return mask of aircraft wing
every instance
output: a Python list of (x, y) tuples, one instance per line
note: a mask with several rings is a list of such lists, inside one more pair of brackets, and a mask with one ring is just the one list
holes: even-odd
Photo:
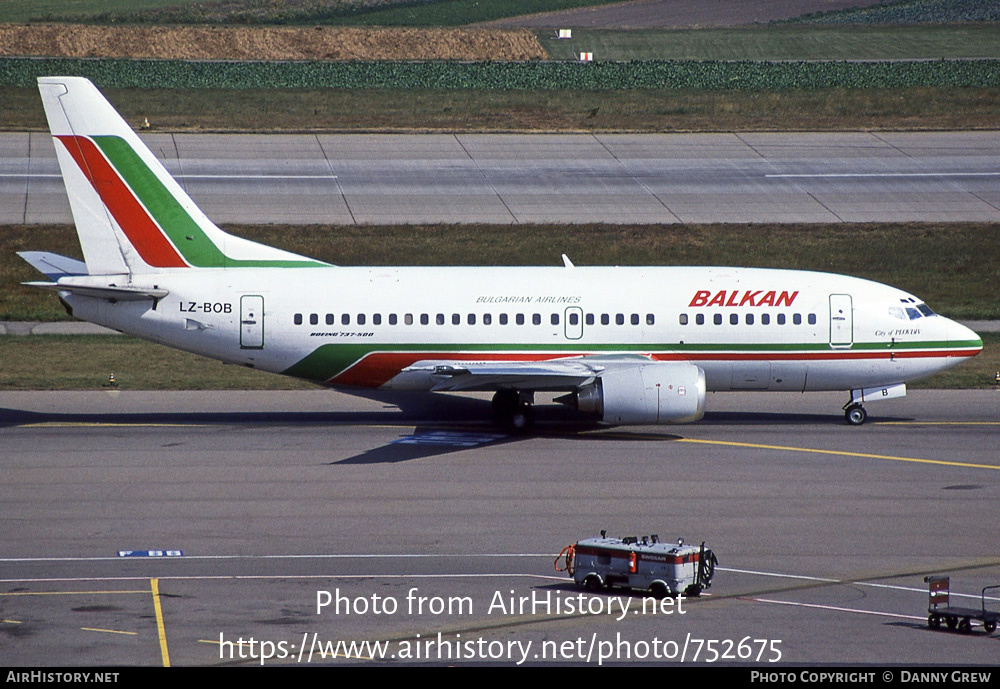
[(436, 383), (432, 391), (489, 391), (507, 388), (541, 391), (571, 390), (592, 383), (596, 377), (612, 368), (630, 367), (651, 362), (649, 357), (634, 355), (623, 355), (619, 357), (578, 357), (540, 361), (470, 361), (466, 362), (426, 360), (417, 362), (406, 368), (404, 372), (426, 372)]

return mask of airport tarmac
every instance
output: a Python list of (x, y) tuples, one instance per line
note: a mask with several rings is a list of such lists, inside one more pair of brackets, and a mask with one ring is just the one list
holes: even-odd
[[(870, 422), (854, 428), (842, 421), (843, 394), (738, 393), (710, 395), (704, 421), (686, 426), (600, 428), (583, 425), (562, 406), (540, 406), (536, 434), (507, 437), (486, 424), (488, 396), (413, 396), (398, 405), (331, 392), (113, 392), (6, 392), (0, 404), (3, 552), (0, 558), (0, 662), (6, 665), (253, 665), (271, 653), (265, 664), (687, 662), (752, 664), (766, 670), (785, 664), (996, 665), (1000, 636), (928, 629), (925, 574), (950, 574), (954, 605), (977, 607), (982, 587), (1000, 583), (997, 500), (1000, 495), (1000, 391), (914, 391), (905, 399), (869, 404)], [(706, 541), (721, 565), (709, 594), (666, 610), (619, 591), (585, 595), (552, 566), (560, 549), (603, 529), (612, 534)], [(382, 644), (335, 649), (337, 640)]]
[[(221, 223), (381, 224), (402, 223), (766, 223), (1000, 221), (1000, 131), (963, 132), (747, 133), (691, 134), (352, 134), (335, 135), (143, 134), (144, 140), (211, 219)], [(39, 133), (0, 133), (0, 224), (69, 223), (71, 218), (50, 135)]]

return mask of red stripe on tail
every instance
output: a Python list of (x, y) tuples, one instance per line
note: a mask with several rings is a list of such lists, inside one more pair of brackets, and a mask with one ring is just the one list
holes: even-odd
[(84, 136), (62, 135), (54, 137), (60, 140), (94, 188), (144, 262), (151, 266), (160, 268), (188, 266), (129, 188), (110, 164), (97, 146)]

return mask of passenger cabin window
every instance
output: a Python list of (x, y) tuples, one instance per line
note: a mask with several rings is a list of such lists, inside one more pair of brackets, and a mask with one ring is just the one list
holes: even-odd
[(357, 317), (357, 321), (356, 321), (358, 325), (364, 325), (366, 322), (366, 318), (365, 314), (358, 314)]
[(303, 315), (300, 313), (296, 313), (293, 317), (293, 321), (295, 325), (302, 325), (303, 321)]
[(516, 315), (515, 320), (516, 324), (520, 326), (525, 324), (525, 319), (524, 314), (519, 313), (517, 314)]
[(327, 315), (326, 313), (325, 321), (326, 325), (335, 325), (335, 315), (333, 314), (328, 313)]
[(585, 319), (586, 325), (591, 326), (595, 324), (595, 317), (593, 313), (587, 313), (585, 317)]
[(705, 321), (705, 315), (700, 313), (696, 315), (696, 324), (699, 325), (704, 325)]
[(679, 317), (679, 324), (683, 326), (688, 324), (688, 315), (686, 314), (680, 314)]
[(492, 321), (492, 315), (488, 313), (484, 313), (486, 314), (483, 314), (482, 321), (484, 325), (491, 325)]
[(349, 325), (350, 323), (350, 315), (345, 313), (346, 314), (343, 314), (341, 319), (342, 325)]
[(317, 325), (319, 321), (318, 314), (310, 314), (309, 321), (311, 325)]
[(801, 316), (800, 314), (796, 313), (797, 314), (793, 314), (793, 324), (796, 325), (800, 325), (802, 321)]
[(647, 325), (651, 326), (655, 324), (655, 318), (654, 314), (651, 314), (651, 313), (646, 315), (646, 325)]

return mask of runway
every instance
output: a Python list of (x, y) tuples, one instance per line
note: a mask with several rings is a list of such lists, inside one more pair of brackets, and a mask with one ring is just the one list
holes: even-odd
[[(1000, 221), (1000, 131), (897, 133), (541, 134), (315, 135), (149, 134), (142, 138), (209, 216), (219, 223), (385, 224), (398, 223), (765, 223)], [(0, 224), (67, 223), (72, 221), (48, 134), (0, 133)]]
[[(977, 607), (982, 586), (999, 583), (998, 531), (1000, 391), (914, 391), (906, 399), (870, 404), (870, 423), (854, 428), (843, 423), (841, 394), (734, 393), (710, 395), (705, 421), (694, 425), (603, 429), (579, 425), (562, 406), (539, 407), (537, 434), (507, 437), (485, 424), (489, 398), (448, 396), (406, 399), (401, 406), (319, 390), (312, 392), (7, 392), (0, 413), (4, 545), (0, 566), (0, 655), (5, 665), (254, 665), (318, 663), (547, 663), (726, 662), (780, 670), (780, 664), (994, 665), (1000, 637), (927, 629), (925, 574), (950, 574), (954, 604)], [(705, 541), (718, 555), (721, 566), (709, 595), (683, 602), (683, 613), (641, 608), (644, 599), (617, 591), (584, 596), (552, 562), (562, 547), (602, 530), (612, 535), (658, 534), (664, 540)], [(369, 642), (351, 650), (336, 641)]]

